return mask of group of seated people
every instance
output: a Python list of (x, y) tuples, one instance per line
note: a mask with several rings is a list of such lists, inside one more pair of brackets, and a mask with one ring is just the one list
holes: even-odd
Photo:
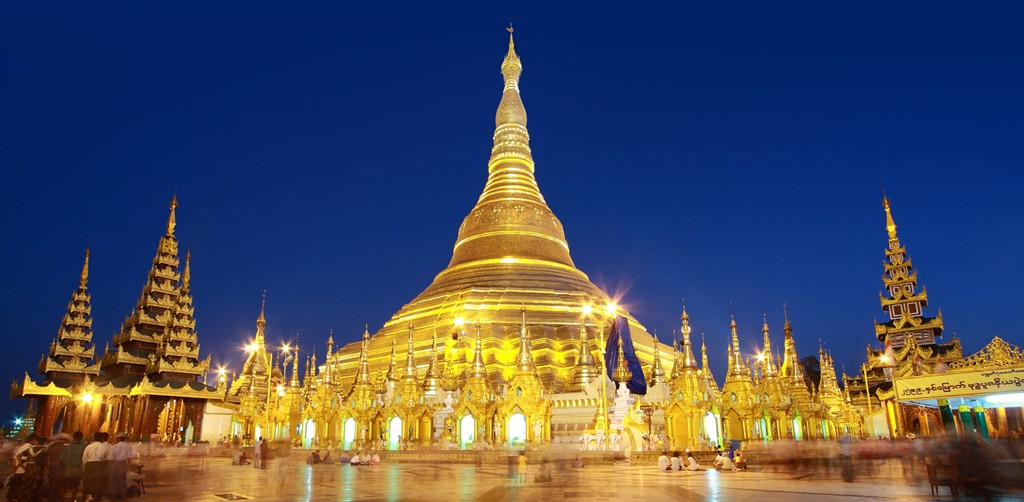
[[(666, 471), (705, 471), (696, 460), (693, 454), (687, 449), (685, 452), (685, 460), (681, 459), (680, 455), (678, 451), (673, 452), (671, 457), (668, 456), (668, 452), (663, 452), (658, 461), (658, 469)], [(715, 469), (726, 471), (734, 471), (746, 469), (746, 462), (739, 451), (735, 451), (734, 458), (728, 454), (719, 450), (712, 466)]]
[(376, 453), (371, 454), (369, 453), (363, 453), (362, 457), (358, 452), (350, 457), (347, 452), (343, 452), (338, 462), (342, 464), (359, 465), (380, 465), (380, 456)]

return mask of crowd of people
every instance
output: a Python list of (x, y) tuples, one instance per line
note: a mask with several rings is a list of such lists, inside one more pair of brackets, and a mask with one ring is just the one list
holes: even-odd
[(107, 498), (124, 498), (136, 494), (135, 480), (141, 475), (136, 469), (129, 474), (128, 463), (137, 456), (128, 442), (126, 433), (117, 433), (112, 436), (106, 433), (96, 433), (88, 443), (81, 432), (76, 432), (72, 435), (61, 433), (49, 439), (32, 434), (24, 440), (7, 440), (0, 447), (0, 471), (5, 476), (4, 483), (7, 488), (6, 501), (11, 502), (63, 501), (69, 494), (71, 500), (78, 500), (78, 494), (81, 490), (84, 501), (97, 501)]

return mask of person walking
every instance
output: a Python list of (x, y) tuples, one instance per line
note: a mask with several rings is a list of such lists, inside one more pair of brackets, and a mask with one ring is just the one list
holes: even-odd
[(259, 445), (260, 459), (260, 469), (265, 470), (267, 466), (267, 462), (270, 458), (270, 449), (268, 443), (261, 436)]
[(525, 483), (527, 479), (527, 458), (525, 454), (525, 451), (521, 451), (518, 457), (518, 475), (520, 483)]
[(261, 447), (263, 442), (263, 438), (259, 437), (254, 446), (253, 457), (254, 458), (253, 463), (255, 469), (260, 469), (262, 464), (262, 456)]
[(125, 498), (127, 494), (127, 486), (126, 482), (127, 474), (127, 463), (133, 456), (131, 446), (127, 441), (128, 435), (124, 432), (120, 432), (115, 434), (113, 443), (107, 451), (108, 471), (109, 473), (108, 478), (107, 493), (112, 496), (118, 498)]
[[(63, 468), (63, 479), (62, 490), (60, 496), (61, 502), (69, 489), (71, 491), (71, 500), (78, 500), (77, 495), (79, 487), (83, 477), (83, 462), (82, 462), (85, 445), (83, 441), (83, 435), (81, 431), (76, 431), (72, 436), (72, 441), (62, 449), (59, 455)], [(51, 478), (51, 483), (61, 481)]]
[(107, 434), (98, 432), (93, 435), (94, 441), (84, 447), (82, 456), (83, 472), (83, 493), (86, 497), (86, 501), (96, 501), (103, 497), (105, 492), (106, 462), (107, 451), (109, 447), (105, 441)]

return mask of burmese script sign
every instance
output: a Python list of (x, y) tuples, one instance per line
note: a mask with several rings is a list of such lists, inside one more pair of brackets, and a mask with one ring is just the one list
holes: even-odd
[(1024, 391), (1024, 368), (1001, 368), (982, 371), (959, 373), (949, 373), (894, 379), (897, 400), (939, 399), (965, 396), (984, 395)]

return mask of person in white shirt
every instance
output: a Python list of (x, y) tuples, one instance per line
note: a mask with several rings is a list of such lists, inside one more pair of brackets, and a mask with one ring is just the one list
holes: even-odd
[(697, 462), (694, 457), (692, 453), (689, 453), (687, 459), (687, 464), (686, 471), (700, 471), (704, 470)]
[(657, 467), (659, 471), (664, 471), (669, 470), (670, 466), (669, 456), (668, 458), (667, 452), (663, 452), (658, 459)]
[(83, 451), (83, 492), (86, 497), (96, 500), (105, 495), (106, 475), (106, 458), (109, 447), (106, 442), (107, 433), (98, 432), (93, 435), (94, 441), (87, 445)]
[(109, 448), (107, 452), (108, 469), (109, 473), (107, 493), (117, 497), (125, 497), (127, 493), (126, 477), (127, 473), (127, 462), (134, 456), (130, 445), (127, 441), (128, 433), (120, 432), (114, 435), (115, 441)]
[(732, 471), (736, 470), (734, 463), (730, 457), (726, 454), (720, 454), (716, 459), (715, 465), (719, 470), (728, 471)]
[(670, 470), (675, 471), (679, 471), (682, 469), (681, 460), (677, 451), (674, 451), (670, 460)]
[(361, 461), (360, 457), (358, 453), (356, 453), (352, 456), (350, 464), (354, 466), (359, 465)]

